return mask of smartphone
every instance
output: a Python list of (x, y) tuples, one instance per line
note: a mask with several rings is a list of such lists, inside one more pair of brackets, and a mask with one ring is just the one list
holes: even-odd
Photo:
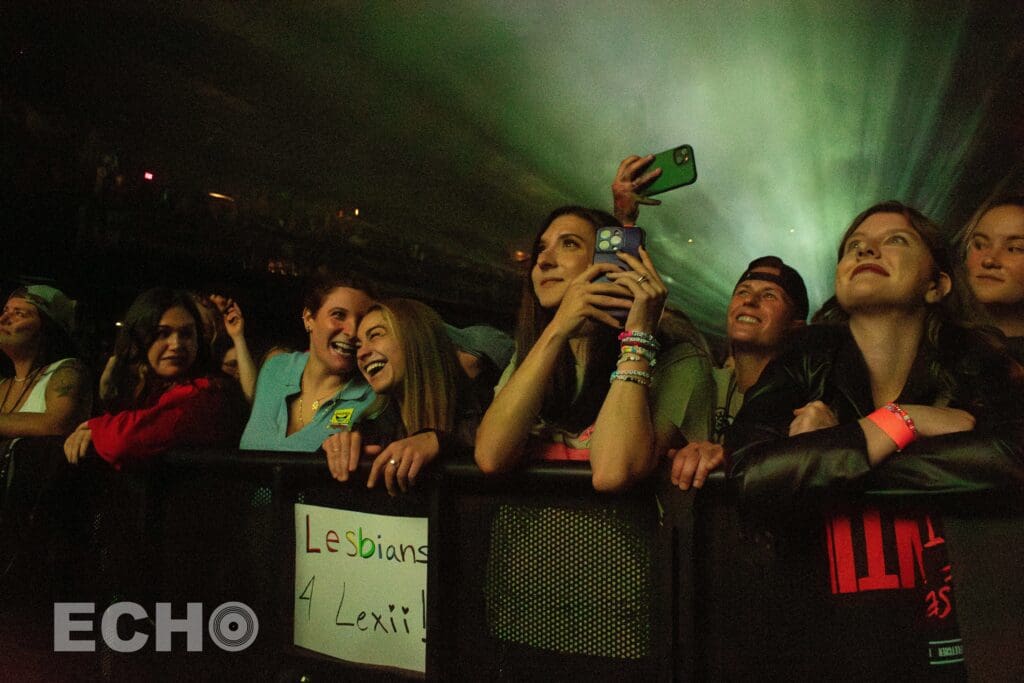
[[(630, 270), (629, 265), (617, 257), (617, 252), (622, 251), (639, 258), (639, 246), (646, 246), (646, 232), (640, 227), (631, 227), (608, 226), (597, 229), (593, 263), (612, 263), (626, 270)], [(628, 314), (628, 309), (621, 309), (617, 308), (609, 310), (610, 314), (620, 322), (624, 322)], [(596, 282), (610, 282), (607, 277), (602, 275)]]
[(693, 151), (691, 145), (682, 145), (657, 154), (650, 164), (644, 170), (645, 174), (657, 168), (662, 168), (662, 174), (641, 192), (646, 196), (651, 196), (694, 183), (697, 178), (697, 173)]

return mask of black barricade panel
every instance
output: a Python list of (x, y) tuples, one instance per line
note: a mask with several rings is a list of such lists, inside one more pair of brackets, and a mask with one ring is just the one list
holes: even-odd
[[(698, 631), (715, 635), (701, 643), (699, 670), (710, 680), (762, 679), (775, 680), (965, 680), (968, 674), (978, 680), (1018, 680), (1022, 657), (1018, 650), (1006, 648), (1011, 637), (1020, 642), (1021, 619), (1008, 615), (1024, 594), (1015, 584), (1006, 585), (1013, 561), (999, 548), (1014, 538), (1018, 544), (1024, 534), (1019, 516), (1000, 533), (992, 518), (964, 516), (964, 500), (938, 497), (901, 500), (876, 496), (780, 512), (739, 506), (720, 488), (700, 499), (695, 553), (700, 598), (696, 608)], [(993, 593), (999, 593), (1005, 605), (996, 606)]]
[(508, 681), (537, 676), (571, 676), (573, 672), (612, 677), (628, 673), (647, 676), (656, 667), (652, 660), (651, 633), (652, 626), (650, 544), (653, 528), (648, 510), (585, 506), (536, 506), (470, 496), (457, 502), (458, 517), (469, 522), (459, 525), (459, 543), (450, 566), (457, 575), (444, 578), (446, 598), (443, 603), (454, 632), (448, 641), (453, 650), (447, 660), (464, 680), (485, 675)]
[[(1024, 680), (1024, 589), (1018, 581), (1024, 545), (1019, 496), (867, 498), (785, 512), (737, 506), (719, 474), (699, 493), (646, 485), (619, 497), (593, 493), (587, 467), (540, 465), (510, 477), (485, 478), (469, 461), (450, 459), (422, 478), (413, 494), (394, 498), (365, 488), (365, 470), (345, 486), (330, 479), (322, 458), (312, 455), (194, 451), (175, 453), (136, 471), (114, 472), (97, 460), (74, 469), (62, 467), (58, 440), (22, 440), (12, 462), (25, 480), (11, 479), (4, 496), (5, 609), (0, 617), (0, 666), (18, 673), (71, 680), (300, 680), (388, 680), (418, 677), (406, 672), (346, 663), (291, 646), (295, 598), (295, 503), (429, 519), (427, 679), (434, 680), (703, 680), (922, 679)], [(188, 602), (202, 603), (205, 615), (222, 603), (238, 600), (259, 617), (259, 638), (243, 653), (226, 653), (205, 636), (202, 652), (186, 651), (184, 634), (172, 635), (172, 652), (116, 652), (99, 636), (99, 614), (123, 600), (143, 604), (150, 618), (118, 625), (153, 637), (153, 604), (168, 601), (180, 619)], [(52, 652), (53, 602), (95, 602), (95, 653)]]

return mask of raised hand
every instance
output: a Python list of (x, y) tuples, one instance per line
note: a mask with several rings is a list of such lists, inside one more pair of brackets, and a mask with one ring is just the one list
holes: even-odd
[(634, 223), (639, 216), (639, 204), (652, 205), (660, 205), (660, 200), (650, 198), (638, 193), (651, 184), (662, 172), (660, 168), (644, 173), (644, 169), (654, 160), (654, 155), (638, 156), (632, 155), (621, 161), (611, 187), (613, 196), (614, 216), (624, 224), (630, 225)]
[(228, 335), (233, 339), (244, 336), (245, 326), (245, 321), (241, 310), (238, 304), (232, 300), (228, 300), (228, 304), (223, 310), (223, 316), (225, 328)]

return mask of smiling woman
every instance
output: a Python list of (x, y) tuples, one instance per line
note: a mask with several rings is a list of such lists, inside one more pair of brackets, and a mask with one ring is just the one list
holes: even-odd
[[(929, 463), (929, 486), (1002, 486), (1024, 477), (1020, 436), (1024, 423), (1017, 405), (1024, 386), (1023, 369), (1006, 355), (998, 338), (957, 322), (952, 301), (952, 267), (939, 228), (919, 212), (894, 201), (872, 206), (855, 219), (841, 241), (835, 279), (835, 295), (813, 318), (819, 324), (797, 333), (791, 349), (769, 366), (748, 394), (726, 448), (732, 452), (733, 470), (750, 493), (770, 483), (800, 490), (826, 489), (866, 478), (876, 467), (894, 485), (921, 485), (914, 468)], [(809, 450), (829, 453), (838, 449), (844, 456), (821, 457), (822, 466), (812, 470), (799, 465)], [(960, 433), (958, 439), (936, 439)], [(899, 459), (891, 456), (910, 447)]]
[[(595, 489), (609, 491), (625, 489), (648, 475), (655, 468), (659, 455), (687, 440), (700, 440), (708, 437), (713, 398), (709, 359), (692, 345), (693, 352), (666, 354), (656, 369), (659, 332), (667, 291), (647, 252), (641, 248), (638, 258), (620, 252), (621, 264), (594, 263), (596, 235), (601, 226), (622, 226), (614, 217), (597, 210), (568, 205), (550, 213), (535, 241), (529, 280), (525, 282), (517, 329), (517, 357), (506, 370), (478, 432), (475, 454), (478, 465), (488, 474), (510, 470), (532, 458), (590, 461)], [(625, 328), (611, 313), (626, 311)], [(665, 397), (671, 392), (675, 405), (666, 405)]]
[(258, 374), (252, 412), (241, 439), (240, 449), (247, 450), (314, 452), (332, 432), (354, 424), (374, 399), (373, 392), (357, 371), (355, 359), (355, 339), (358, 322), (373, 302), (368, 286), (352, 279), (324, 273), (314, 281), (307, 292), (301, 317), (309, 342), (309, 351), (276, 355), (265, 363)]
[(177, 446), (224, 446), (234, 442), (241, 427), (243, 401), (225, 380), (208, 378), (209, 348), (199, 341), (200, 317), (189, 293), (156, 287), (139, 295), (126, 313), (101, 392), (108, 413), (82, 423), (65, 442), (67, 460), (74, 464), (93, 451), (117, 468), (127, 461), (142, 460)]
[[(918, 211), (894, 201), (871, 207), (855, 219), (841, 240), (835, 277), (835, 295), (813, 319), (818, 323), (793, 334), (787, 350), (769, 365), (749, 392), (726, 440), (734, 483), (753, 513), (746, 525), (768, 524), (778, 562), (757, 568), (765, 576), (777, 577), (789, 567), (798, 567), (802, 590), (809, 591), (825, 614), (767, 608), (764, 634), (808, 633), (800, 649), (787, 642), (764, 643), (771, 670), (786, 670), (796, 679), (819, 680), (840, 671), (856, 671), (855, 678), (933, 679), (937, 666), (961, 681), (963, 659), (943, 659), (932, 642), (960, 643), (954, 608), (943, 611), (933, 606), (940, 589), (944, 598), (955, 590), (940, 515), (925, 504), (925, 492), (1016, 490), (1024, 483), (1024, 417), (1019, 404), (1024, 391), (1024, 370), (1005, 354), (996, 336), (958, 322), (951, 307), (951, 264), (939, 228)], [(858, 555), (856, 576), (866, 561), (868, 573), (894, 571), (883, 558), (896, 556), (896, 545), (916, 544), (916, 558), (904, 564), (923, 578), (923, 586), (911, 580), (876, 581), (870, 576), (850, 582), (840, 559), (847, 544), (867, 543), (866, 558)], [(909, 492), (922, 508), (886, 509), (883, 498)], [(782, 507), (800, 509), (779, 525), (768, 521)], [(824, 516), (808, 515), (807, 502), (823, 506)], [(864, 642), (878, 643), (870, 658), (864, 658)], [(866, 491), (884, 494), (871, 499), (848, 496)], [(800, 653), (829, 651), (828, 658), (800, 656)], [(761, 528), (743, 530), (752, 537), (765, 536)], [(802, 525), (813, 518), (823, 523), (817, 528)]]
[(351, 431), (339, 432), (326, 439), (323, 446), (332, 475), (339, 481), (346, 481), (363, 454), (375, 456), (367, 484), (372, 488), (381, 477), (390, 494), (408, 490), (423, 467), (454, 447), (471, 448), (479, 413), (466, 386), (468, 380), (459, 366), (455, 349), (439, 315), (425, 304), (409, 299), (391, 299), (372, 306), (358, 326), (358, 364), (361, 372), (379, 398), (377, 404), (367, 412), (368, 417)]
[(1018, 359), (1024, 359), (1024, 195), (1012, 195), (996, 199), (979, 211), (966, 230), (964, 242), (968, 289), (980, 319), (995, 325), (1010, 339), (1010, 346)]

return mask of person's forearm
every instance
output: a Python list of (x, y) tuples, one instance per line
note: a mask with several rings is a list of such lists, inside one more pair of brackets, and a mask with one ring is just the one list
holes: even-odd
[(47, 413), (13, 413), (0, 416), (0, 436), (4, 438), (67, 435), (74, 429), (81, 420), (80, 416), (58, 416)]
[(506, 471), (516, 466), (522, 458), (522, 451), (530, 431), (542, 407), (544, 391), (554, 372), (559, 353), (568, 341), (557, 336), (549, 325), (516, 369), (505, 386), (498, 392), (483, 418), (477, 431), (474, 453), (477, 463), (484, 472), (491, 473)]
[(613, 381), (595, 423), (590, 449), (593, 485), (597, 491), (617, 491), (627, 488), (649, 474), (657, 463), (654, 454), (654, 434), (648, 401), (648, 387), (633, 382)]
[(867, 457), (872, 468), (884, 462), (891, 455), (896, 452), (896, 443), (880, 427), (869, 419), (865, 417), (860, 419), (858, 423), (863, 431), (866, 443)]
[(239, 335), (236, 337), (232, 337), (236, 351), (236, 357), (239, 374), (239, 381), (244, 395), (248, 403), (251, 405), (254, 399), (258, 370), (249, 349), (244, 335)]

